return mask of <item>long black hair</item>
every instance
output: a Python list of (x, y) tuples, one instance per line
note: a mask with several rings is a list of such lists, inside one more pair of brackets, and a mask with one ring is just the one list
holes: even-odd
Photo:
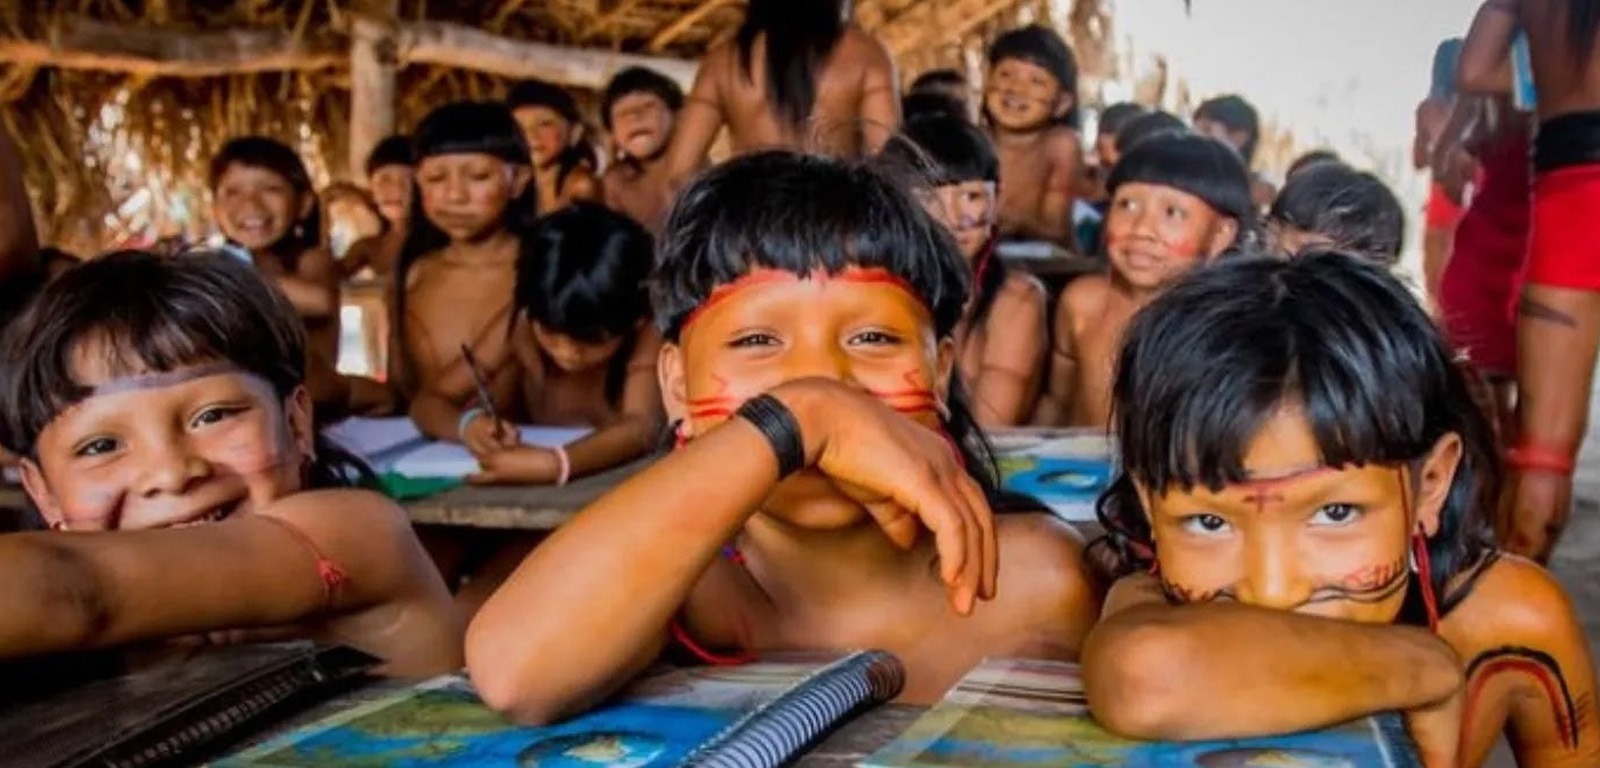
[(1135, 483), (1158, 495), (1171, 488), (1216, 487), (1245, 480), (1244, 455), (1262, 426), (1286, 404), (1301, 407), (1326, 465), (1417, 465), (1445, 434), (1458, 434), (1464, 448), (1435, 534), (1428, 542), (1434, 591), (1444, 597), (1451, 578), (1482, 560), (1489, 547), (1485, 514), (1498, 495), (1498, 465), (1491, 429), (1439, 329), (1409, 291), (1385, 269), (1352, 255), (1322, 250), (1289, 261), (1256, 255), (1199, 268), (1166, 290), (1134, 317), (1125, 334), (1112, 391), (1121, 460), (1115, 479), (1097, 502), (1097, 516), (1108, 534), (1091, 545), (1093, 560), (1110, 579), (1145, 570), (1157, 556)]
[(230, 167), (237, 165), (267, 170), (283, 178), (299, 196), (309, 196), (313, 202), (309, 213), (294, 224), (286, 235), (271, 246), (272, 250), (284, 259), (286, 267), (292, 272), (296, 267), (298, 259), (307, 251), (318, 247), (322, 241), (322, 213), (309, 172), (300, 156), (289, 146), (273, 138), (262, 136), (243, 136), (229, 140), (213, 157), (209, 167), (208, 180), (210, 189), (215, 193), (223, 176)]
[[(834, 274), (852, 266), (882, 269), (905, 282), (930, 311), (938, 338), (950, 337), (961, 318), (969, 287), (969, 269), (951, 237), (892, 175), (868, 164), (784, 151), (767, 151), (742, 156), (707, 171), (682, 191), (669, 214), (650, 287), (658, 325), (667, 341), (676, 343), (690, 314), (719, 288), (757, 269), (769, 268), (806, 276), (814, 272)], [(967, 469), (992, 499), (1006, 500), (997, 490), (998, 472), (990, 446), (974, 420), (957, 376), (952, 377), (944, 426), (963, 456)]]
[(747, 81), (753, 82), (752, 58), (756, 39), (762, 38), (764, 43), (765, 86), (773, 109), (779, 120), (799, 132), (811, 116), (816, 94), (816, 79), (824, 63), (844, 33), (846, 0), (749, 0), (744, 21), (736, 35), (740, 67)]
[[(451, 154), (487, 154), (515, 166), (530, 166), (531, 157), (526, 140), (508, 108), (503, 103), (484, 101), (460, 101), (441, 106), (429, 113), (418, 126), (413, 136), (413, 156), (418, 166), (429, 157)], [(404, 351), (408, 273), (418, 260), (449, 245), (449, 237), (426, 217), (420, 190), (412, 199), (408, 226), (393, 278), (392, 348), (398, 350), (403, 391), (412, 386), (410, 366)], [(530, 181), (517, 199), (509, 201), (503, 213), (505, 228), (520, 237), (530, 231), (537, 216), (537, 186)]]
[(1600, 0), (1569, 0), (1567, 26), (1569, 44), (1577, 55), (1574, 59), (1573, 66), (1579, 68), (1586, 65), (1595, 48), (1597, 35), (1600, 35)]
[[(89, 395), (92, 389), (76, 379), (73, 370), (85, 343), (96, 342), (106, 351), (105, 363), (115, 375), (168, 371), (199, 364), (226, 362), (267, 381), (281, 400), (304, 384), (306, 360), (304, 328), (289, 301), (240, 258), (217, 251), (195, 251), (171, 258), (144, 251), (119, 251), (84, 262), (48, 283), (29, 310), (6, 329), (0, 352), (9, 363), (0, 367), (0, 443), (16, 454), (35, 458), (37, 437), (57, 415)], [(310, 488), (377, 485), (372, 473), (361, 461), (317, 436), (308, 482)]]
[[(962, 117), (943, 115), (923, 115), (907, 122), (900, 133), (892, 137), (882, 150), (882, 158), (894, 168), (907, 170), (914, 182), (936, 187), (975, 181), (999, 183), (999, 161), (991, 142), (985, 133)], [(1008, 276), (1008, 269), (1003, 259), (997, 258), (993, 251), (995, 243), (991, 241), (972, 266), (976, 293), (970, 320), (979, 325), (985, 320)]]
[(511, 111), (526, 107), (543, 107), (554, 111), (579, 132), (579, 141), (568, 143), (556, 157), (557, 170), (556, 189), (560, 190), (571, 173), (584, 166), (592, 170), (598, 167), (597, 153), (588, 137), (582, 117), (575, 100), (567, 90), (555, 84), (536, 79), (529, 79), (518, 82), (510, 89), (506, 102)]
[(545, 328), (586, 343), (600, 343), (617, 337), (624, 341), (610, 361), (606, 381), (606, 399), (614, 403), (621, 397), (631, 353), (637, 341), (639, 324), (652, 316), (646, 282), (652, 268), (653, 242), (649, 233), (635, 221), (600, 204), (587, 201), (578, 201), (539, 220), (519, 251), (515, 297), (517, 311)]
[(1271, 206), (1269, 216), (1272, 221), (1306, 232), (1325, 236), (1339, 248), (1361, 254), (1391, 268), (1398, 263), (1405, 240), (1403, 208), (1394, 193), (1375, 175), (1354, 169), (1340, 162), (1324, 161), (1305, 168), (1290, 176)]

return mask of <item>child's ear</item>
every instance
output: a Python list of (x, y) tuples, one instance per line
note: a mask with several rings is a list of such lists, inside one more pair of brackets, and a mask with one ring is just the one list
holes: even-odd
[(315, 451), (314, 445), (315, 431), (313, 424), (313, 406), (311, 398), (306, 387), (300, 386), (288, 395), (283, 402), (284, 413), (289, 426), (289, 436), (302, 460), (308, 460), (314, 457)]
[(1076, 105), (1076, 100), (1073, 94), (1064, 90), (1057, 98), (1055, 107), (1052, 114), (1054, 118), (1058, 119), (1063, 117), (1069, 113)]
[(946, 336), (938, 342), (935, 353), (935, 378), (932, 388), (937, 394), (941, 403), (947, 404), (949, 400), (950, 387), (956, 361), (956, 344), (952, 336)]
[[(671, 342), (663, 342), (660, 349), (657, 366), (658, 380), (666, 413), (669, 423), (684, 421), (687, 413), (686, 400), (686, 388), (681, 346)], [(685, 422), (684, 429), (689, 428)]]
[(1239, 233), (1240, 223), (1234, 218), (1221, 218), (1213, 228), (1207, 247), (1208, 259), (1213, 259), (1219, 256), (1235, 243)]
[[(305, 222), (310, 215), (317, 204), (317, 198), (314, 194), (308, 193), (303, 195), (299, 213), (296, 219), (297, 224)], [(319, 236), (321, 233), (313, 233)]]
[(30, 458), (21, 458), (20, 463), (22, 484), (26, 492), (44, 519), (53, 529), (60, 528), (64, 525), (65, 519), (58, 500), (50, 490), (38, 463)]
[(1416, 505), (1417, 515), (1416, 523), (1422, 527), (1425, 536), (1431, 537), (1438, 531), (1446, 503), (1463, 455), (1463, 444), (1458, 434), (1452, 432), (1445, 435), (1438, 440), (1422, 463), (1414, 482), (1417, 489)]

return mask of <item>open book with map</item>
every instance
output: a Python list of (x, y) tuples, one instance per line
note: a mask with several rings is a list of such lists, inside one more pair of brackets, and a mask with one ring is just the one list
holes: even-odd
[(941, 702), (918, 719), (901, 736), (861, 764), (870, 768), (1032, 768), (1040, 765), (1055, 768), (1254, 768), (1421, 768), (1399, 715), (1374, 716), (1319, 731), (1251, 739), (1198, 742), (1141, 742), (1121, 738), (1106, 731), (1089, 716), (1077, 665), (1058, 661), (987, 660), (963, 678)]
[(217, 763), (218, 768), (281, 768), (310, 765), (332, 768), (405, 765), (414, 768), (441, 766), (630, 766), (636, 768), (686, 765), (755, 768), (781, 765), (850, 715), (896, 696), (903, 684), (903, 670), (897, 659), (881, 651), (847, 654), (778, 654), (744, 665), (694, 668), (659, 668), (648, 673), (609, 704), (581, 716), (547, 727), (521, 727), (509, 724), (482, 704), (468, 680), (460, 676), (441, 677), (380, 701), (348, 710)]
[(1098, 496), (1109, 484), (1114, 468), (1114, 440), (1099, 430), (1059, 429), (1019, 429), (998, 431), (990, 436), (1002, 475), (1004, 489), (1036, 498), (1059, 517), (1072, 522), (1095, 521), (1094, 505)]

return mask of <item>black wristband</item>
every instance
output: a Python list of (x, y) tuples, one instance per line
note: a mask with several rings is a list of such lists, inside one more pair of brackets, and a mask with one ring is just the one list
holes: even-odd
[(735, 413), (755, 427), (769, 442), (777, 459), (779, 480), (785, 478), (805, 467), (805, 453), (799, 425), (792, 411), (779, 400), (769, 394), (761, 394), (746, 401)]

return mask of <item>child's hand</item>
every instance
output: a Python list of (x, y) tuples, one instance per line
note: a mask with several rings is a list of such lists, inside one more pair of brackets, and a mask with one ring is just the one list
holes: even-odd
[(486, 455), (515, 448), (520, 445), (519, 432), (515, 425), (507, 421), (491, 419), (487, 414), (481, 414), (468, 422), (461, 435), (462, 441), (469, 451), (482, 462)]
[(997, 573), (997, 548), (992, 513), (980, 488), (964, 470), (950, 441), (943, 435), (896, 412), (866, 393), (831, 380), (807, 379), (781, 385), (771, 393), (792, 410), (800, 424), (808, 465), (830, 477), (843, 493), (864, 506), (896, 546), (911, 548), (923, 527), (934, 533), (941, 577), (950, 591), (952, 605), (963, 615), (970, 613), (978, 599), (993, 598)]
[(560, 463), (554, 452), (545, 448), (529, 446), (516, 446), (511, 448), (489, 452), (477, 456), (482, 470), (465, 478), (467, 483), (477, 485), (508, 484), (525, 484), (530, 485), (555, 483), (559, 477)]

